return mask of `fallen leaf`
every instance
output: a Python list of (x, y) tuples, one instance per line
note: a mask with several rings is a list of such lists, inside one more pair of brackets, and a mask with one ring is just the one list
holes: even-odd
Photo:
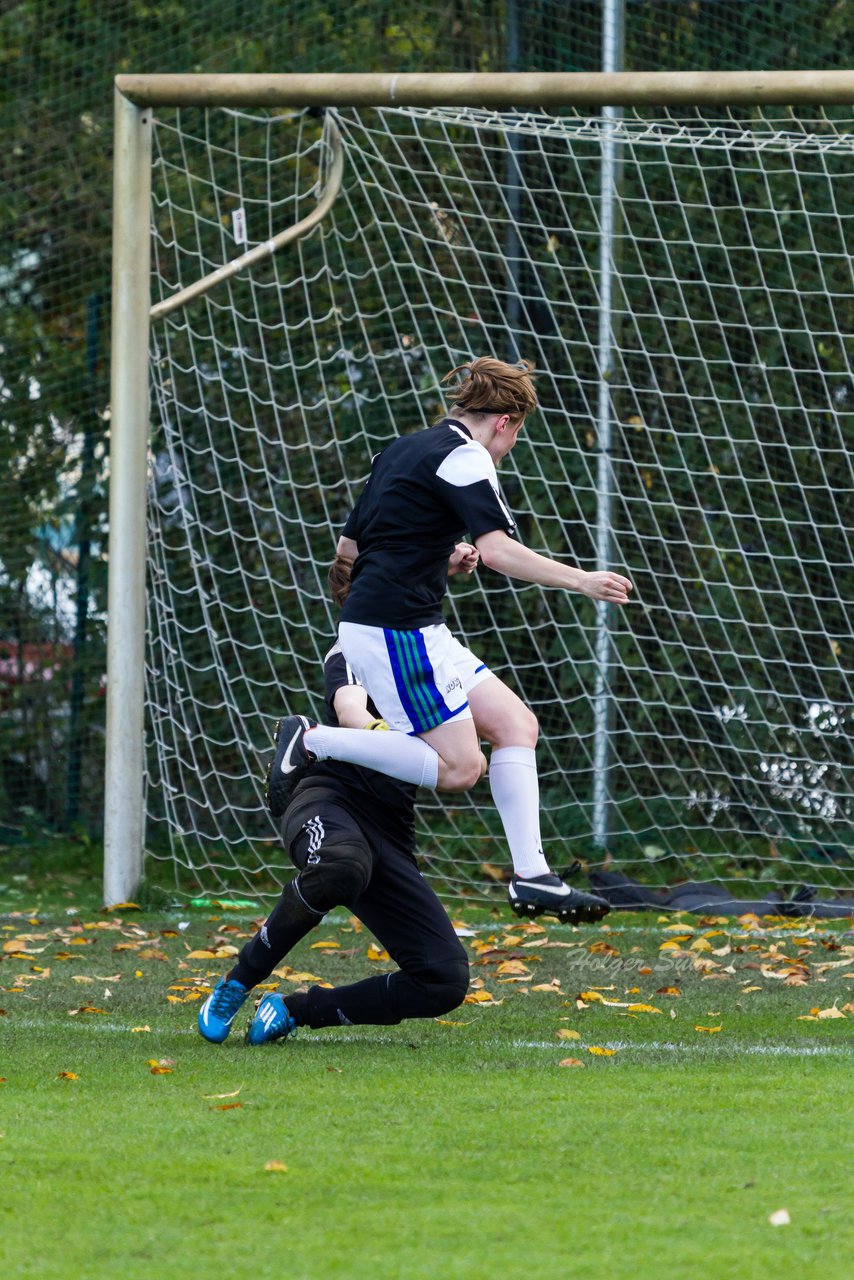
[(268, 1172), (281, 1173), (288, 1171), (288, 1166), (279, 1160), (270, 1160), (265, 1163), (264, 1167), (264, 1171)]
[(558, 1065), (561, 1067), (578, 1067), (583, 1068), (586, 1066), (584, 1062), (576, 1058), (569, 1057), (560, 1061)]
[(470, 992), (464, 997), (464, 1003), (477, 1004), (499, 1004), (504, 1001), (496, 1001), (491, 993), (486, 990), (481, 989), (476, 991)]
[(131, 1028), (132, 1033), (150, 1032), (150, 1026), (146, 1025), (142, 1026), (138, 1026)]
[(333, 940), (322, 940), (311, 944), (310, 949), (322, 949), (335, 950), (340, 949), (340, 943)]
[(709, 1026), (695, 1025), (693, 1029), (697, 1032), (713, 1033), (722, 1031), (722, 1025), (714, 1026)]
[(661, 1010), (648, 1004), (638, 1003), (628, 1005), (629, 1012), (636, 1012), (661, 1014)]
[(389, 953), (383, 948), (372, 942), (367, 949), (366, 955), (369, 960), (377, 962), (386, 961), (390, 959)]
[(58, 1073), (58, 1079), (69, 1080), (76, 1080), (79, 1078), (77, 1074), (72, 1072), (62, 1071)]
[(507, 960), (498, 965), (496, 970), (496, 974), (501, 975), (518, 975), (522, 977), (527, 977), (531, 976), (531, 971), (527, 968), (525, 964), (517, 960)]
[(210, 1109), (226, 1111), (233, 1109), (242, 1109), (243, 1105), (241, 1102), (234, 1102), (232, 1103), (224, 1103)]
[(582, 1038), (577, 1030), (564, 1028), (557, 1031), (556, 1036), (557, 1040), (574, 1040)]
[(69, 1010), (67, 1011), (69, 1016), (75, 1016), (79, 1014), (97, 1014), (104, 1015), (108, 1012), (103, 1009), (89, 1005), (85, 1005), (78, 1008)]
[(168, 1074), (172, 1073), (173, 1069), (174, 1068), (157, 1065), (150, 1066), (150, 1074), (155, 1075)]
[(834, 1006), (832, 1007), (823, 1009), (815, 1008), (810, 1009), (810, 1013), (818, 1019), (844, 1019), (846, 1016), (841, 1009)]
[(681, 995), (681, 990), (675, 986), (668, 986), (657, 989), (656, 994), (671, 996), (677, 996)]
[(596, 1046), (589, 1046), (588, 1051), (590, 1054), (598, 1056), (612, 1056), (616, 1054), (616, 1050), (604, 1047)]
[(437, 1024), (458, 1027), (462, 1027), (472, 1025), (473, 1020), (461, 1021), (455, 1021), (437, 1017), (433, 1019)]
[(604, 999), (602, 995), (595, 991), (582, 991), (577, 998), (587, 1002), (595, 1002), (597, 1001), (602, 1002)]

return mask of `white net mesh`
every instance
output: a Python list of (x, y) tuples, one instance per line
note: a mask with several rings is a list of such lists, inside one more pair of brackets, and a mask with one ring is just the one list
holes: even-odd
[[(854, 119), (823, 112), (694, 111), (613, 117), (387, 109), (334, 114), (346, 148), (344, 186), (330, 216), (303, 241), (154, 325), (152, 362), (157, 413), (152, 447), (148, 686), (148, 850), (207, 888), (267, 889), (287, 864), (261, 799), (271, 725), (282, 712), (322, 712), (322, 658), (335, 633), (324, 580), (338, 534), (376, 451), (396, 435), (426, 426), (440, 410), (439, 378), (472, 354), (534, 360), (541, 406), (502, 470), (502, 485), (528, 546), (594, 568), (599, 554), (635, 581), (635, 602), (611, 614), (585, 600), (484, 574), (451, 592), (449, 622), (539, 715), (544, 847), (556, 868), (578, 857), (664, 880), (696, 875), (852, 884), (849, 604), (853, 598), (850, 543), (854, 202)], [(156, 297), (167, 296), (303, 217), (314, 207), (329, 167), (329, 139), (322, 120), (297, 113), (162, 111), (155, 130), (153, 212)], [(485, 783), (466, 798), (423, 796), (419, 846), (437, 883), (449, 891), (483, 893), (509, 859)], [(613, 206), (602, 183), (603, 154), (615, 160)]]

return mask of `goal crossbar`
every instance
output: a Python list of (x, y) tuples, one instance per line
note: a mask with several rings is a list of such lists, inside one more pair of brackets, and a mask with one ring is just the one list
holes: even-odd
[(137, 106), (321, 107), (326, 106), (442, 106), (497, 107), (729, 105), (849, 105), (854, 99), (854, 70), (806, 70), (792, 71), (541, 73), (320, 73), (313, 75), (285, 74), (124, 74), (116, 77), (116, 90)]

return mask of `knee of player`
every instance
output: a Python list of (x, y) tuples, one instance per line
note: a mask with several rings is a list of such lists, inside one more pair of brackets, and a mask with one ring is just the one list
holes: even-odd
[(464, 955), (457, 959), (450, 959), (434, 965), (419, 976), (423, 984), (431, 1016), (439, 1016), (456, 1008), (463, 1002), (469, 986), (469, 964)]
[(352, 906), (365, 890), (370, 880), (372, 864), (369, 850), (356, 844), (344, 843), (325, 845), (316, 856), (316, 862), (309, 861), (300, 874), (300, 890), (304, 898), (313, 909), (326, 912), (336, 906)]
[(536, 715), (527, 707), (523, 707), (518, 714), (518, 732), (519, 736), (518, 745), (533, 747), (537, 744), (539, 733), (539, 725)]
[(439, 771), (438, 786), (440, 790), (461, 792), (466, 791), (473, 787), (483, 775), (482, 766), (482, 754), (478, 749), (478, 753), (450, 765), (443, 762)]

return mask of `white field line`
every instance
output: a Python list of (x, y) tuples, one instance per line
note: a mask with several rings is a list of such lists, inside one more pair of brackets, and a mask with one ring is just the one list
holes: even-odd
[[(717, 1038), (714, 1043), (683, 1043), (668, 1041), (643, 1041), (607, 1040), (597, 1041), (598, 1046), (619, 1051), (630, 1051), (647, 1053), (706, 1054), (712, 1049), (718, 1057), (722, 1051), (732, 1055), (749, 1055), (791, 1057), (854, 1056), (854, 1046), (830, 1045), (748, 1044)], [(149, 1042), (149, 1038), (179, 1035), (199, 1035), (195, 1027), (172, 1027), (152, 1026), (150, 1032), (133, 1033), (132, 1026), (100, 1021), (75, 1021), (68, 1026), (89, 1033), (139, 1034), (141, 1046)], [(335, 1033), (328, 1042), (336, 1044), (401, 1045), (401, 1038), (379, 1033), (344, 1032), (337, 1028), (329, 1028)], [(530, 1040), (512, 1040), (509, 1047), (514, 1049), (547, 1050), (555, 1053), (586, 1052), (588, 1046), (578, 1043)], [(42, 1020), (15, 1018), (14, 1027), (26, 1030), (55, 1030), (57, 1023)], [(309, 1028), (300, 1028), (300, 1035), (305, 1037), (304, 1045), (319, 1045), (327, 1039), (324, 1035), (317, 1035)], [(478, 1036), (479, 1044), (503, 1047), (505, 1042)], [(242, 1033), (238, 1031), (232, 1039), (242, 1043)]]

